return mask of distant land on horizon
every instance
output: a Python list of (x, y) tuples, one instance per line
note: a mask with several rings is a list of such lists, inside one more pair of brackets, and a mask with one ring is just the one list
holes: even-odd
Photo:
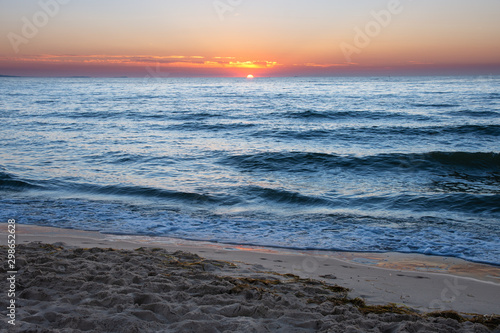
[[(10, 75), (6, 75), (0, 74), (0, 77), (4, 77), (23, 78), (28, 78), (43, 77), (66, 78), (94, 78), (91, 76), (83, 76), (79, 75), (71, 76), (28, 76)], [(113, 77), (116, 78), (129, 78), (126, 76), (120, 76), (118, 77)]]

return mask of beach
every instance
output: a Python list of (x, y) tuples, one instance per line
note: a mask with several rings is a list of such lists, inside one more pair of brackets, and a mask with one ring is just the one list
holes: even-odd
[(5, 36), (0, 42), (0, 251), (3, 260), (0, 269), (0, 332), (147, 332), (256, 333), (332, 332), (363, 333), (500, 332), (500, 43), (492, 43), (500, 34), (500, 1), (385, 1), (249, 1), (237, 0), (187, 1), (0, 1), (0, 26)]
[[(500, 331), (499, 321), (500, 267), (472, 263), (453, 258), (395, 254), (345, 253), (296, 251), (189, 241), (162, 237), (126, 236), (16, 224), (16, 326), (10, 329), (34, 332), (77, 332), (81, 331), (120, 332), (375, 332), (477, 332)], [(2, 224), (1, 250), (7, 254), (7, 224)], [(9, 299), (3, 296), (1, 305), (4, 310)], [(2, 290), (7, 290), (7, 282), (2, 278)]]

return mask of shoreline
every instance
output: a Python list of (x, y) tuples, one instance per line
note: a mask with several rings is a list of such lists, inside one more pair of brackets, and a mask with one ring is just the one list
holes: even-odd
[[(473, 263), (458, 258), (395, 253), (361, 253), (287, 250), (250, 246), (242, 246), (184, 240), (162, 237), (130, 236), (103, 234), (96, 232), (29, 225), (16, 224), (16, 244), (20, 245), (32, 242), (40, 242), (49, 244), (62, 243), (69, 247), (90, 248), (98, 247), (131, 250), (142, 247), (153, 248), (161, 248), (171, 252), (180, 251), (192, 253), (211, 260), (228, 261), (245, 268), (250, 272), (275, 272), (281, 274), (293, 274), (298, 276), (336, 284), (351, 290), (349, 297), (361, 297), (368, 305), (378, 305), (392, 303), (409, 307), (421, 312), (443, 311), (452, 310), (461, 313), (471, 313), (487, 315), (500, 313), (500, 306), (496, 296), (500, 294), (500, 268), (490, 265)], [(0, 223), (3, 236), (0, 240), (0, 245), (7, 245), (7, 223)]]

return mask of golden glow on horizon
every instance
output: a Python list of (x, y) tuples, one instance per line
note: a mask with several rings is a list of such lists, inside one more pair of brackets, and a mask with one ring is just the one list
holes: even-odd
[(70, 55), (45, 55), (12, 57), (0, 57), (0, 61), (10, 61), (18, 63), (41, 63), (64, 64), (89, 64), (139, 66), (152, 66), (184, 68), (224, 68), (261, 69), (272, 68), (279, 65), (276, 61), (259, 61), (252, 60), (242, 61), (234, 60), (228, 61), (228, 59), (234, 59), (234, 57), (216, 57), (208, 58), (200, 56), (158, 56), (136, 55), (132, 56), (124, 55), (86, 55), (82, 56)]
[(254, 77), (254, 75), (250, 74), (248, 76), (247, 74), (247, 79), (253, 79)]

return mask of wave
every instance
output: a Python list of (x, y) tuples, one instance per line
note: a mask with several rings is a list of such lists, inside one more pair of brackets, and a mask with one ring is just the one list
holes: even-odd
[(199, 121), (214, 118), (221, 118), (226, 119), (230, 118), (229, 115), (225, 115), (221, 113), (198, 112), (176, 112), (174, 113), (170, 113), (168, 116), (169, 119), (178, 120), (187, 120), (192, 121), (194, 120)]
[(32, 189), (39, 189), (43, 186), (37, 185), (33, 180), (27, 180), (19, 179), (15, 176), (4, 172), (0, 172), (0, 190), (22, 191)]
[(500, 117), (500, 112), (494, 111), (479, 111), (467, 110), (464, 110), (460, 111), (453, 111), (446, 113), (453, 116), (468, 117), (474, 117), (478, 118), (479, 117), (484, 118), (488, 118), (490, 117), (495, 118)]
[(495, 215), (500, 213), (500, 206), (497, 205), (500, 200), (500, 190), (495, 194), (490, 194), (486, 195), (471, 193), (448, 193), (410, 194), (387, 195), (382, 193), (368, 196), (364, 195), (355, 196), (341, 195), (331, 195), (323, 196), (300, 194), (302, 193), (280, 189), (275, 189), (251, 186), (240, 190), (252, 199), (280, 205), (290, 205), (295, 208), (298, 206), (306, 208), (320, 207), (330, 209), (336, 209), (343, 208), (348, 209), (375, 210), (410, 210), (414, 212), (445, 211), (462, 212), (472, 214), (480, 214)]
[[(48, 180), (38, 181), (22, 179), (7, 173), (0, 172), (0, 190), (7, 191), (20, 191), (32, 190), (70, 192), (75, 195), (82, 194), (108, 195), (113, 196), (123, 196), (149, 198), (159, 198), (177, 200), (192, 203), (217, 203), (224, 200), (215, 197), (209, 194), (204, 194), (163, 189), (151, 187), (141, 186), (107, 185), (102, 185), (83, 183), (66, 182), (61, 180)], [(227, 201), (227, 197), (224, 201)]]
[(426, 108), (448, 108), (461, 106), (459, 104), (443, 103), (428, 103), (430, 104), (424, 103), (413, 103), (412, 106)]
[(496, 99), (500, 99), (500, 93), (488, 93), (490, 94), (486, 94), (485, 98), (488, 99), (492, 99), (492, 100)]
[(321, 205), (328, 205), (331, 201), (315, 196), (310, 196), (301, 194), (297, 192), (288, 191), (283, 189), (277, 189), (267, 188), (255, 186), (251, 186), (243, 189), (245, 193), (277, 203), (310, 205), (314, 206)]
[[(444, 127), (434, 126), (429, 127), (409, 128), (405, 127), (395, 128), (393, 129), (399, 134), (410, 134), (422, 136), (428, 135), (445, 134), (468, 134), (490, 136), (500, 136), (500, 125), (469, 125), (449, 126)], [(378, 131), (384, 133), (383, 128)]]
[(500, 136), (500, 125), (462, 125), (458, 126), (445, 126), (447, 127), (433, 126), (416, 127), (398, 126), (380, 127), (376, 126), (368, 127), (350, 127), (334, 129), (317, 129), (311, 130), (307, 129), (293, 130), (276, 130), (264, 129), (253, 132), (252, 135), (256, 137), (263, 137), (295, 139), (303, 139), (307, 140), (311, 139), (326, 138), (339, 139), (337, 138), (359, 139), (367, 136), (372, 140), (374, 136), (379, 139), (383, 136), (392, 136), (396, 135), (421, 137), (441, 135), (454, 135), (458, 134), (463, 135), (488, 136), (492, 136), (496, 137)]
[(453, 193), (449, 192), (445, 193), (441, 193), (437, 192), (425, 194), (394, 194), (388, 195), (383, 193), (357, 196), (335, 194), (325, 195), (318, 195), (304, 194), (299, 192), (282, 189), (278, 189), (254, 186), (240, 188), (240, 194), (248, 200), (256, 200), (274, 204), (297, 207), (309, 208), (318, 207), (332, 209), (347, 208), (345, 209), (378, 210), (383, 209), (396, 210), (411, 210), (416, 212), (439, 211), (446, 210), (457, 211), (475, 214), (496, 214), (500, 213), (500, 206), (497, 205), (500, 200), (500, 190), (495, 194), (490, 194), (486, 195), (473, 193)]
[(96, 164), (101, 163), (108, 164), (115, 164), (140, 163), (171, 164), (176, 162), (176, 158), (167, 155), (163, 156), (157, 156), (145, 154), (132, 153), (128, 153), (121, 151), (109, 151), (98, 154), (94, 154), (82, 156), (83, 160), (89, 163)]
[(362, 156), (346, 156), (333, 154), (302, 152), (273, 152), (247, 155), (234, 155), (223, 158), (220, 162), (224, 164), (234, 166), (245, 171), (253, 171), (257, 170), (266, 171), (309, 172), (315, 172), (319, 169), (327, 169), (340, 168), (353, 170), (354, 169), (385, 170), (396, 169), (400, 171), (406, 169), (432, 169), (437, 170), (458, 167), (472, 169), (481, 169), (485, 171), (500, 171), (500, 154), (492, 152), (437, 152), (406, 154), (399, 153)]
[(430, 160), (442, 165), (453, 166), (457, 166), (478, 169), (497, 171), (500, 170), (500, 153), (488, 152), (490, 153), (482, 152), (433, 152), (420, 155), (424, 156)]
[(93, 111), (88, 110), (90, 111), (74, 111), (66, 113), (60, 114), (58, 113), (53, 116), (57, 116), (61, 117), (62, 116), (71, 119), (87, 118), (98, 119), (103, 119), (118, 118), (121, 116), (120, 113), (107, 110), (107, 111)]
[(38, 100), (33, 102), (36, 104), (51, 104), (56, 103), (59, 101), (53, 100)]
[(257, 125), (250, 123), (230, 123), (226, 124), (222, 123), (218, 123), (210, 124), (190, 121), (182, 124), (174, 125), (170, 126), (172, 130), (200, 131), (228, 131), (246, 129), (251, 128)]
[(201, 203), (217, 202), (218, 200), (211, 195), (163, 189), (141, 186), (106, 185), (101, 186), (92, 184), (68, 184), (69, 189), (86, 193), (119, 196), (127, 196), (151, 198), (156, 198), (173, 199), (192, 202)]
[(257, 201), (267, 205), (274, 205), (309, 208), (320, 207), (335, 209), (342, 207), (365, 209), (370, 206), (374, 209), (396, 209), (401, 210), (408, 209), (425, 212), (430, 210), (434, 211), (447, 210), (478, 214), (500, 214), (500, 207), (497, 203), (500, 199), (500, 193), (487, 195), (468, 193), (440, 193), (412, 195), (406, 194), (393, 195), (347, 196), (333, 194), (328, 196), (306, 194), (281, 188), (277, 189), (252, 185), (239, 187), (235, 194), (205, 194), (139, 186), (108, 185), (102, 186), (90, 184), (66, 184), (66, 190), (70, 190), (74, 193), (86, 193), (102, 195), (133, 197), (149, 199), (161, 199), (172, 200), (188, 204), (217, 205), (227, 205), (232, 206)]
[(312, 140), (320, 138), (327, 138), (335, 135), (335, 132), (328, 130), (323, 129), (311, 130), (301, 130), (297, 131), (293, 130), (276, 130), (269, 129), (265, 130), (261, 130), (253, 132), (252, 135), (253, 137), (276, 138), (283, 138), (303, 140)]
[(398, 119), (410, 119), (416, 117), (413, 115), (401, 113), (388, 112), (372, 111), (323, 111), (307, 110), (305, 111), (296, 111), (284, 113), (280, 113), (279, 116), (283, 116), (288, 118), (299, 119), (335, 119), (333, 120), (343, 119), (356, 118), (354, 119), (363, 118), (373, 120), (397, 118)]

